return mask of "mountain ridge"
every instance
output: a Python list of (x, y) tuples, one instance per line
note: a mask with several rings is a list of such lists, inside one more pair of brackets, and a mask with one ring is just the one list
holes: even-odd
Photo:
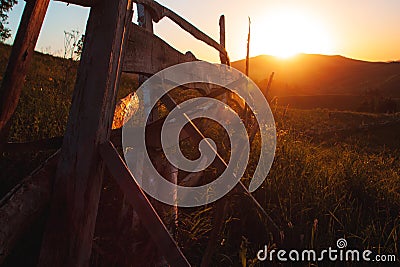
[[(271, 94), (279, 96), (300, 95), (323, 95), (327, 94), (342, 95), (364, 95), (372, 92), (387, 97), (400, 97), (400, 62), (396, 61), (390, 62), (373, 62), (350, 58), (339, 55), (303, 54), (299, 54), (291, 58), (283, 59), (268, 55), (261, 55), (250, 58), (250, 67), (249, 76), (262, 88), (266, 86), (269, 77), (272, 72), (275, 72), (274, 80), (272, 84)], [(245, 71), (245, 59), (232, 62), (232, 66), (243, 72)]]

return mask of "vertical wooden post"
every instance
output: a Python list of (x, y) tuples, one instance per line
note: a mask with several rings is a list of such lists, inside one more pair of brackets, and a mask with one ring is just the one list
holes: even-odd
[[(225, 23), (225, 16), (221, 14), (219, 22), (220, 30), (220, 45), (225, 48), (226, 48)], [(227, 56), (220, 52), (220, 60), (221, 64), (224, 64), (230, 66), (229, 58)], [(231, 94), (230, 92), (226, 92), (223, 96), (223, 102), (227, 103), (231, 98), (230, 99)]]
[(24, 10), (9, 60), (0, 89), (0, 149), (7, 141), (11, 118), (18, 104), (21, 92), (25, 79), (34, 51), (44, 18), (48, 8), (49, 0), (31, 0), (26, 2), (26, 6)]
[(249, 68), (250, 54), (249, 56), (250, 52), (250, 46), (251, 30), (251, 21), (249, 16), (248, 21), (249, 25), (248, 30), (247, 47), (246, 62), (246, 67), (245, 72), (246, 76), (249, 76)]
[[(138, 25), (153, 33), (153, 22), (150, 11), (140, 4), (138, 4)], [(162, 175), (169, 181), (177, 185), (178, 179), (178, 174), (179, 170), (171, 164), (167, 163), (165, 167), (162, 171)], [(159, 115), (157, 109), (153, 109), (150, 114), (149, 123), (157, 120)], [(144, 92), (145, 108), (152, 108), (147, 105), (148, 101), (152, 98), (152, 93), (153, 92), (149, 91)], [(177, 227), (178, 213), (178, 207), (174, 206), (173, 210), (175, 219), (175, 224)], [(145, 76), (139, 74), (139, 84), (141, 85), (148, 78)], [(161, 205), (158, 209), (159, 213), (164, 207), (165, 210), (165, 205)], [(160, 157), (160, 155), (152, 155), (155, 157)], [(155, 166), (161, 169), (160, 166)]]
[[(217, 201), (214, 206), (214, 211), (212, 225), (212, 229), (209, 236), (209, 241), (201, 262), (201, 267), (206, 267), (210, 265), (213, 254), (214, 255), (218, 240), (221, 235), (222, 228), (227, 211), (227, 200), (228, 199), (224, 198)], [(220, 32), (220, 45), (226, 49), (225, 22), (225, 16), (221, 15), (219, 20)], [(221, 64), (224, 64), (230, 66), (229, 58), (222, 53), (220, 53), (220, 58)], [(224, 93), (223, 101), (226, 103), (230, 100), (231, 92)]]
[[(249, 24), (248, 29), (247, 47), (246, 62), (246, 67), (245, 72), (246, 76), (249, 76), (250, 51), (250, 47), (251, 29), (251, 21), (249, 16), (248, 21)], [(244, 102), (245, 106), (245, 125), (247, 125), (248, 121), (249, 112), (249, 108), (246, 102), (245, 104)]]
[[(225, 29), (225, 16), (221, 14), (219, 22), (220, 30), (220, 45), (225, 48), (226, 48), (226, 44)], [(222, 53), (220, 53), (220, 60), (221, 64), (223, 64), (230, 65), (228, 60), (226, 56)]]
[(100, 158), (98, 145), (109, 139), (116, 99), (116, 92), (121, 72), (123, 44), (128, 29), (127, 24), (132, 6), (131, 0), (100, 0), (91, 10), (87, 25), (85, 42), (77, 79), (70, 113), (55, 181), (49, 217), (44, 234), (39, 263), (41, 267), (54, 266), (62, 267), (72, 266), (76, 267), (88, 265), (90, 257), (104, 169), (104, 164)]
[[(137, 4), (138, 16), (138, 25), (150, 32), (153, 33), (153, 23), (151, 15), (149, 11), (145, 9), (144, 5), (140, 4)], [(147, 106), (151, 98), (151, 91), (146, 91), (144, 97), (144, 108), (147, 109), (152, 108)], [(150, 116), (149, 123), (153, 121), (157, 120), (157, 112), (151, 112)], [(143, 75), (139, 75), (139, 86), (143, 84), (147, 79), (147, 76)]]

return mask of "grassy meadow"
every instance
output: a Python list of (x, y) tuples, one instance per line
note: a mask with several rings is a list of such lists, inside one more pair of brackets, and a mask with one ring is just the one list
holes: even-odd
[[(330, 246), (335, 247), (337, 238), (346, 238), (351, 248), (368, 249), (381, 254), (395, 254), (400, 261), (399, 240), (400, 226), (400, 114), (381, 114), (317, 108), (311, 109), (297, 109), (272, 104), (271, 108), (274, 114), (277, 130), (277, 148), (274, 162), (270, 172), (263, 184), (253, 195), (283, 231), (285, 248), (308, 248), (323, 249)], [(22, 93), (9, 138), (9, 142), (25, 142), (63, 135), (68, 115), (78, 63), (44, 54), (36, 53)], [(231, 193), (223, 226), (215, 248), (211, 266), (265, 266), (256, 259), (257, 251), (266, 245), (273, 246), (277, 241), (272, 236), (272, 228), (258, 212), (248, 197)], [(131, 233), (115, 232), (114, 226), (115, 200), (122, 198), (112, 181), (106, 177), (98, 216), (103, 221), (96, 228), (92, 266), (126, 266), (142, 253), (154, 258), (154, 251), (138, 245), (138, 239), (145, 243), (149, 236), (137, 229)], [(193, 266), (199, 266), (207, 246), (212, 225), (213, 204), (204, 207), (180, 210), (177, 225), (169, 212), (162, 214), (166, 224), (171, 229), (184, 253)], [(55, 151), (43, 151), (35, 153), (3, 153), (0, 158), (0, 195), (4, 195), (19, 181)], [(211, 124), (202, 129), (217, 142), (219, 151), (226, 158), (229, 154), (229, 145), (217, 125)], [(260, 138), (257, 134), (252, 145), (252, 154), (243, 181), (248, 184), (257, 163)], [(137, 87), (136, 78), (124, 74), (118, 94), (120, 99)], [(0, 72), (4, 72), (10, 50), (10, 46), (0, 45)], [(336, 265), (327, 263), (304, 263), (296, 266), (362, 266), (352, 262), (342, 263)], [(207, 169), (205, 178), (210, 179), (218, 174), (212, 169)], [(187, 143), (187, 152), (196, 150)]]

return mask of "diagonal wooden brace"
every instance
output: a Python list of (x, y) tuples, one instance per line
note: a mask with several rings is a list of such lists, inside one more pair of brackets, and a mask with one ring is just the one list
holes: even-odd
[(108, 141), (100, 145), (99, 150), (101, 156), (106, 165), (107, 168), (116, 181), (125, 195), (127, 200), (137, 212), (144, 226), (168, 262), (172, 266), (190, 266), (189, 263), (159, 217), (146, 196), (140, 187), (136, 182), (129, 170), (115, 148), (112, 143)]

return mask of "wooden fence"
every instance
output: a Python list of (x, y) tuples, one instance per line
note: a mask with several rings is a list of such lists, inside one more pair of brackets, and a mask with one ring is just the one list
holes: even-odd
[[(64, 137), (54, 138), (47, 142), (28, 144), (6, 144), (12, 116), (16, 109), (23, 84), (50, 0), (27, 0), (26, 5), (1, 87), (0, 104), (0, 151), (9, 150), (13, 147), (37, 148), (45, 143), (48, 148), (58, 147), (62, 142), (61, 150), (39, 170), (20, 184), (1, 201), (0, 210), (0, 261), (4, 259), (32, 221), (41, 213), (46, 205), (50, 202), (50, 207), (39, 260), (39, 266), (87, 266), (89, 262), (103, 177), (106, 168), (116, 180), (127, 197), (127, 201), (132, 205), (165, 258), (171, 266), (191, 266), (171, 236), (144, 193), (136, 183), (131, 174), (115, 149), (113, 143), (119, 140), (120, 130), (111, 130), (116, 100), (116, 93), (122, 72), (127, 72), (150, 76), (165, 68), (176, 64), (197, 60), (192, 53), (183, 54), (152, 33), (152, 24), (166, 17), (196, 38), (217, 50), (220, 54), (221, 63), (229, 65), (229, 58), (225, 48), (225, 20), (223, 15), (220, 19), (220, 43), (214, 40), (171, 10), (152, 0), (68, 0), (64, 2), (91, 7), (85, 35), (85, 39), (69, 117)], [(225, 215), (226, 201), (217, 201), (213, 230), (201, 266), (209, 265)], [(247, 190), (243, 184), (239, 183), (235, 190), (249, 196), (278, 237), (279, 228)], [(144, 7), (143, 21), (138, 25), (132, 23), (133, 3)], [(191, 125), (182, 136), (191, 138), (197, 141), (203, 137), (196, 126)], [(159, 132), (163, 117), (147, 125), (147, 132)], [(167, 108), (171, 110), (176, 107), (176, 101), (167, 94), (162, 100)], [(16, 204), (31, 203), (32, 208), (20, 213), (16, 212)], [(199, 88), (203, 94), (213, 97), (223, 94), (223, 90), (209, 91)], [(220, 169), (226, 168), (226, 164), (220, 159), (213, 164)], [(55, 162), (59, 163), (55, 169)]]

